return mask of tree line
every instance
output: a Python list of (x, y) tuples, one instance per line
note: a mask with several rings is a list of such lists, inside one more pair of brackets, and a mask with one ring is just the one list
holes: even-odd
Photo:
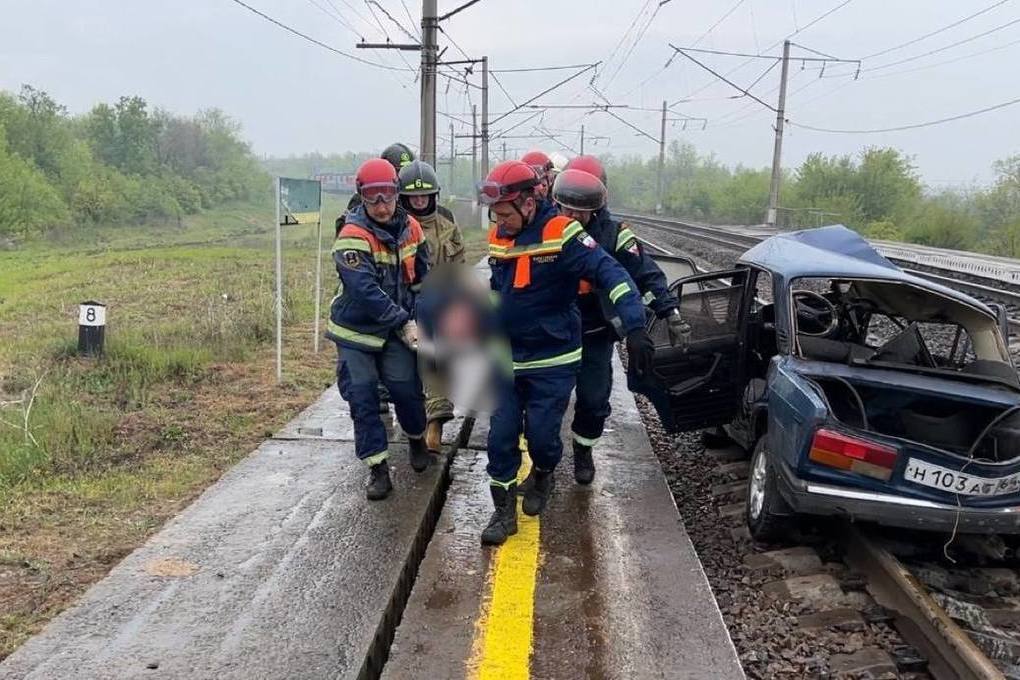
[[(841, 222), (870, 238), (912, 242), (934, 246), (1020, 256), (1020, 154), (993, 163), (996, 178), (992, 186), (977, 190), (927, 190), (911, 158), (895, 148), (869, 147), (854, 155), (811, 154), (798, 168), (784, 170), (779, 218), (782, 227), (800, 228)], [(763, 222), (768, 203), (771, 170), (724, 166), (712, 156), (699, 154), (692, 145), (673, 142), (665, 162), (663, 211), (671, 215), (714, 223), (751, 224)], [(658, 159), (603, 157), (608, 169), (612, 203), (635, 210), (652, 211), (656, 203)]]
[(142, 224), (177, 219), (226, 202), (268, 196), (268, 177), (241, 136), (239, 125), (216, 108), (187, 117), (152, 108), (140, 96), (122, 97), (114, 104), (100, 103), (83, 115), (72, 115), (47, 93), (27, 85), (18, 93), (0, 92), (0, 236), (22, 237), (57, 228), (95, 224)]

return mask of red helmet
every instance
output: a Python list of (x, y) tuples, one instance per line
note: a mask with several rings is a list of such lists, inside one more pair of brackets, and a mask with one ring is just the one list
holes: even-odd
[(597, 157), (590, 155), (581, 155), (570, 160), (565, 167), (566, 170), (576, 169), (586, 172), (599, 178), (603, 184), (607, 184), (607, 179), (605, 169), (601, 162)]
[(396, 170), (387, 160), (380, 158), (366, 160), (359, 168), (356, 175), (356, 186), (359, 194), (365, 202), (373, 204), (396, 199), (398, 192), (398, 178)]
[(606, 187), (599, 178), (590, 173), (575, 168), (565, 170), (558, 174), (552, 189), (552, 199), (561, 206), (569, 209), (585, 211), (595, 211), (601, 209), (606, 204), (607, 192)]
[(554, 164), (549, 156), (540, 150), (532, 150), (523, 155), (520, 160), (524, 163), (533, 167), (542, 175), (554, 168)]
[(478, 197), (481, 204), (488, 205), (515, 200), (520, 196), (521, 192), (535, 187), (540, 182), (534, 170), (522, 161), (509, 160), (496, 165), (490, 172), (486, 179), (478, 184)]

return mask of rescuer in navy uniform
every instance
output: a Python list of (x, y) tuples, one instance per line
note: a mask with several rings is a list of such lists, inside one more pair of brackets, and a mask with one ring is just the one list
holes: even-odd
[(397, 205), (399, 177), (391, 164), (383, 159), (372, 159), (360, 165), (355, 182), (362, 203), (348, 214), (331, 251), (340, 280), (331, 308), (326, 336), (338, 344), (338, 387), (343, 398), (349, 403), (355, 432), (355, 454), (371, 468), (365, 496), (370, 500), (382, 500), (393, 490), (389, 472), (387, 435), (379, 411), (379, 383), (386, 385), (401, 427), (407, 436), (411, 468), (420, 473), (431, 463), (423, 438), (426, 425), (423, 392), (414, 351), (418, 339), (414, 318), (416, 293), (428, 270), (428, 247), (420, 224)]
[[(607, 253), (623, 266), (637, 285), (643, 300), (658, 318), (666, 319), (671, 345), (685, 344), (691, 329), (680, 316), (676, 297), (669, 292), (666, 277), (660, 268), (643, 250), (635, 235), (626, 223), (615, 220), (605, 206), (607, 195), (605, 171), (600, 161), (592, 156), (580, 156), (570, 161), (554, 183), (552, 197), (561, 214), (577, 221)], [(572, 426), (575, 480), (581, 484), (591, 484), (595, 473), (592, 451), (602, 434), (606, 420), (611, 413), (610, 400), (612, 385), (612, 353), (616, 342), (620, 337), (606, 288), (583, 281), (579, 290), (578, 305), (581, 312), (583, 334), (581, 369), (578, 376)]]
[(640, 374), (650, 372), (654, 346), (644, 327), (645, 316), (638, 290), (626, 271), (595, 242), (576, 221), (557, 215), (552, 204), (535, 197), (539, 178), (531, 167), (520, 161), (506, 161), (496, 166), (479, 186), (479, 202), (489, 206), (492, 225), (489, 232), (490, 286), (496, 297), (498, 322), (509, 341), (512, 358), (512, 375), (506, 375), (497, 391), (497, 402), (490, 421), (487, 468), (495, 511), (481, 537), (484, 544), (500, 544), (516, 531), (516, 481), (522, 456), (517, 444), (523, 429), (533, 463), (530, 486), (524, 494), (523, 511), (531, 516), (542, 512), (554, 487), (554, 470), (562, 455), (560, 428), (581, 360), (581, 322), (575, 299), (582, 277), (609, 291), (609, 298), (619, 313), (631, 358)]

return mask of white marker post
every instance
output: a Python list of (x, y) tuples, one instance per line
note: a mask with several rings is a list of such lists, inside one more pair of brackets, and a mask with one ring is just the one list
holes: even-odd
[(276, 249), (276, 370), (278, 384), (282, 381), (282, 261), (281, 226), (280, 177), (275, 177), (275, 214)]
[(97, 356), (102, 354), (104, 350), (106, 315), (106, 306), (102, 303), (92, 300), (80, 303), (79, 310), (79, 324), (78, 351), (80, 355), (89, 356)]

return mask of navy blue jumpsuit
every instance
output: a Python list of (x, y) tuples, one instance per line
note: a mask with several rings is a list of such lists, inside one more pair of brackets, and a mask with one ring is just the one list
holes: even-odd
[[(578, 305), (581, 312), (583, 333), (581, 368), (577, 380), (574, 416), (571, 429), (575, 441), (587, 446), (594, 446), (602, 435), (605, 423), (611, 412), (610, 401), (612, 385), (612, 355), (618, 336), (610, 317), (613, 309), (607, 308), (604, 287), (596, 285), (594, 289), (578, 296)], [(653, 260), (647, 255), (626, 223), (614, 220), (608, 209), (603, 208), (595, 212), (585, 229), (607, 253), (624, 267), (638, 287), (643, 301), (660, 318), (667, 316), (678, 304), (676, 297), (669, 292), (665, 275)]]
[(608, 291), (608, 296), (620, 316), (624, 334), (642, 327), (646, 318), (636, 285), (623, 267), (607, 254), (577, 222), (558, 216), (552, 204), (542, 201), (534, 218), (516, 237), (504, 237), (494, 225), (489, 232), (490, 287), (498, 297), (496, 311), (499, 324), (511, 345), (513, 374), (500, 385), (496, 408), (491, 418), (488, 442), (488, 473), (494, 485), (507, 486), (516, 480), (520, 463), (519, 436), (524, 431), (534, 465), (541, 470), (553, 470), (562, 456), (561, 424), (581, 361), (581, 321), (575, 295), (582, 277)]
[(415, 355), (397, 336), (397, 332), (415, 314), (416, 292), (428, 270), (428, 254), (423, 232), (418, 222), (400, 207), (388, 224), (379, 224), (368, 216), (362, 205), (348, 213), (331, 252), (339, 277), (338, 291), (332, 302), (326, 336), (338, 344), (338, 387), (342, 397), (349, 403), (355, 432), (356, 456), (372, 466), (388, 458), (387, 435), (379, 413), (379, 381), (387, 386), (401, 429), (412, 439), (421, 438), (425, 429), (424, 397)]

